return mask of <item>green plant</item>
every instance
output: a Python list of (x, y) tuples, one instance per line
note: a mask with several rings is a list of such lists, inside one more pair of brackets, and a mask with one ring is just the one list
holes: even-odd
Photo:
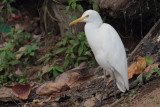
[(54, 55), (51, 53), (46, 53), (48, 54), (44, 54), (46, 55), (44, 56), (37, 61), (45, 61), (42, 63), (46, 64), (48, 61), (52, 60), (51, 59)]
[(14, 46), (14, 44), (10, 42), (6, 44), (5, 47), (1, 48), (0, 49), (0, 71), (5, 70), (3, 71), (8, 71), (11, 65), (11, 67), (12, 67), (20, 62), (17, 60), (16, 59), (16, 55), (13, 51), (12, 53), (12, 49)]
[(156, 73), (160, 76), (160, 69), (158, 68), (153, 68), (152, 71)]
[(61, 66), (56, 65), (57, 61), (58, 61), (60, 60), (55, 60), (52, 65), (52, 66), (48, 68), (47, 72), (51, 72), (52, 70), (52, 73), (53, 76), (52, 76), (54, 80), (56, 76), (57, 77), (59, 74), (64, 72), (63, 67)]
[(143, 58), (145, 58), (147, 66), (148, 66), (154, 63), (154, 60), (150, 57), (146, 56)]
[(14, 8), (11, 7), (11, 3), (15, 2), (15, 0), (2, 0), (2, 6), (6, 8), (7, 10), (7, 11), (11, 13), (12, 12)]
[(0, 17), (1, 15), (0, 19), (0, 23), (4, 22), (4, 18), (1, 16), (8, 16), (5, 14), (9, 13), (13, 13), (11, 12), (15, 9), (11, 7), (11, 3), (15, 2), (15, 0), (2, 0), (0, 3)]
[(39, 82), (43, 82), (43, 77), (42, 72), (42, 68), (40, 68), (40, 71), (38, 73)]
[(25, 32), (22, 32), (21, 29), (16, 29), (13, 28), (10, 30), (11, 31), (7, 33), (3, 36), (9, 39), (14, 45), (19, 47), (20, 46), (21, 46), (30, 41), (33, 41), (33, 43), (35, 39), (33, 37), (33, 35), (32, 37), (29, 33)]
[(37, 43), (36, 43), (29, 45), (25, 45), (26, 49), (23, 53), (24, 55), (28, 55), (32, 57), (35, 56), (35, 51), (39, 49), (39, 47)]
[(24, 72), (22, 76), (18, 76), (16, 77), (16, 81), (19, 83), (26, 83), (26, 72)]
[(25, 56), (24, 65), (25, 66), (27, 66), (31, 61), (32, 63), (32, 59), (33, 60), (35, 56), (35, 52), (39, 49), (39, 47), (37, 43), (32, 43), (34, 44), (28, 45), (23, 46), (26, 47), (26, 50), (21, 53)]
[[(0, 83), (4, 84), (4, 85), (11, 82), (12, 81), (16, 81), (20, 83), (24, 83), (25, 82), (25, 78), (26, 74), (24, 72), (23, 76), (14, 76), (13, 73), (14, 69), (15, 71), (15, 66), (17, 66), (17, 64), (21, 64), (19, 62), (21, 61), (20, 58), (21, 57), (17, 58), (17, 54), (20, 54), (24, 56), (25, 58), (24, 64), (28, 62), (28, 60), (32, 60), (35, 55), (35, 51), (40, 48), (38, 43), (31, 43), (35, 41), (35, 40), (32, 36), (25, 32), (20, 32), (19, 30), (15, 29), (11, 29), (9, 32), (4, 35), (4, 36), (8, 41), (5, 45), (4, 47), (0, 48), (0, 75), (1, 73), (0, 79)], [(20, 52), (17, 51), (21, 48), (23, 47), (27, 47), (26, 48), (24, 51)], [(27, 44), (28, 43), (30, 44)]]
[(96, 0), (91, 0), (93, 1), (93, 5), (91, 6), (93, 6), (93, 10), (97, 10), (95, 11), (99, 12), (99, 8), (97, 3)]
[(85, 34), (84, 32), (80, 32), (76, 35), (71, 36), (71, 33), (67, 32), (69, 33), (66, 33), (66, 37), (64, 38), (59, 42), (58, 42), (56, 46), (58, 46), (58, 48), (62, 51), (57, 52), (57, 54), (59, 54), (63, 52), (65, 53), (65, 60), (63, 66), (63, 67), (67, 69), (70, 68), (78, 66), (81, 61), (88, 61), (92, 59), (92, 53), (90, 47), (89, 49), (89, 45), (86, 39)]
[(64, 12), (68, 13), (68, 12), (71, 7), (71, 11), (72, 9), (75, 13), (76, 8), (81, 12), (83, 12), (83, 7), (79, 4), (77, 3), (82, 0), (69, 0), (69, 4), (70, 5), (66, 6), (66, 11)]
[(131, 90), (131, 91), (129, 95), (130, 99), (135, 93), (135, 90)]

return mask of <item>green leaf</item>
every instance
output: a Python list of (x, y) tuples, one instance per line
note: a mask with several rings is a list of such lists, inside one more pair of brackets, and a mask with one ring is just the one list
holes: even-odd
[(70, 45), (71, 44), (74, 44), (75, 42), (75, 40), (69, 40)]
[(57, 77), (59, 74), (55, 69), (53, 72), (54, 77)]
[(71, 31), (66, 31), (65, 34), (66, 37), (71, 37), (72, 35)]
[(3, 23), (4, 21), (4, 20), (1, 16), (0, 18), (0, 23)]
[(145, 76), (141, 73), (137, 78), (134, 82), (133, 80), (132, 86), (134, 87), (138, 85), (141, 86), (144, 82), (144, 78)]
[(25, 83), (25, 78), (21, 78), (18, 82), (19, 83)]
[(152, 71), (155, 72), (160, 76), (160, 69), (158, 68), (153, 68)]
[(33, 51), (32, 53), (31, 51), (30, 56), (34, 56), (35, 55)]
[(7, 7), (8, 12), (12, 13), (13, 8), (12, 8), (10, 4), (8, 2)]
[(65, 46), (64, 48), (58, 48), (55, 53), (56, 54), (58, 54), (64, 51), (65, 50), (66, 50)]
[(11, 66), (18, 64), (20, 62), (16, 60), (12, 60), (14, 61), (11, 61), (7, 64), (13, 65)]
[(7, 0), (2, 0), (2, 4), (7, 3)]
[(75, 54), (73, 53), (71, 53), (70, 58), (72, 58), (72, 59), (76, 58)]
[(154, 60), (150, 57), (145, 56), (144, 58), (145, 58), (147, 65), (148, 66), (154, 63)]
[(78, 50), (78, 54), (80, 57), (83, 51), (83, 46), (81, 44)]
[(97, 2), (96, 4), (96, 0), (95, 0), (93, 4), (93, 10), (95, 10), (95, 11), (99, 12), (99, 8)]
[(44, 61), (44, 65), (45, 64), (52, 58), (48, 58)]
[(73, 21), (77, 19), (77, 16), (73, 15), (72, 14), (71, 20)]
[[(63, 46), (65, 46), (67, 42), (67, 37), (65, 37), (62, 41)], [(71, 33), (70, 35), (72, 35)]]
[(64, 72), (62, 67), (60, 66), (55, 66), (55, 69), (60, 72)]
[(148, 81), (152, 75), (151, 73), (147, 72), (145, 76), (146, 80)]
[(71, 4), (72, 9), (75, 11), (76, 7), (76, 3), (75, 2)]
[(6, 52), (4, 51), (0, 53), (0, 59), (3, 58), (4, 59), (6, 55)]
[(70, 6), (66, 6), (65, 13), (68, 13)]
[(83, 61), (89, 59), (86, 57), (79, 57), (78, 56), (77, 61)]
[(74, 65), (74, 67), (77, 67), (79, 65), (78, 60)]
[(65, 59), (65, 61), (63, 65), (64, 69), (65, 67), (66, 69), (69, 64), (69, 60)]
[(50, 66), (47, 70), (47, 72), (49, 72), (54, 69), (51, 67)]
[(160, 54), (160, 49), (158, 51)]
[(84, 54), (84, 55), (91, 56), (92, 56), (91, 52), (90, 51), (86, 51)]
[(83, 12), (83, 7), (82, 6), (78, 4), (77, 7), (80, 12)]

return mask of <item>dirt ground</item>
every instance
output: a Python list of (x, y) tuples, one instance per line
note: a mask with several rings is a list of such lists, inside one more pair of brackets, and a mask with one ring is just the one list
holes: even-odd
[(144, 85), (138, 89), (137, 90), (133, 96), (127, 101), (121, 104), (120, 106), (123, 107), (123, 106), (125, 107), (129, 106), (127, 107), (160, 107), (160, 83), (159, 85), (160, 81), (160, 78), (157, 78)]

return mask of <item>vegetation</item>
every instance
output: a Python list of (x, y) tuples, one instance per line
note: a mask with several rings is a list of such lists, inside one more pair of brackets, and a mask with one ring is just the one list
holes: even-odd
[[(15, 2), (15, 0), (2, 0), (0, 4), (0, 16), (2, 16), (4, 12), (5, 13), (10, 13), (15, 9), (11, 7), (11, 3)], [(3, 22), (4, 22), (4, 21), (3, 17), (0, 17), (0, 23)]]
[[(24, 56), (24, 60), (25, 60), (23, 65), (26, 66), (31, 60), (35, 58), (35, 53), (38, 48), (39, 48), (39, 44), (35, 42), (34, 38), (28, 33), (24, 32), (22, 32), (19, 30), (15, 29), (11, 29), (10, 32), (7, 33), (3, 36), (8, 39), (8, 41), (5, 45), (4, 47), (0, 48), (0, 72), (1, 74), (0, 79), (0, 83), (6, 84), (8, 82), (12, 81), (16, 81), (20, 83), (21, 83), (25, 82), (25, 78), (26, 74), (24, 72), (23, 76), (17, 76), (13, 75), (16, 69), (15, 70), (15, 66), (21, 62), (22, 62), (23, 59), (20, 59), (20, 57), (17, 57), (17, 55)], [(22, 51), (18, 51), (18, 50), (23, 47), (27, 47)]]

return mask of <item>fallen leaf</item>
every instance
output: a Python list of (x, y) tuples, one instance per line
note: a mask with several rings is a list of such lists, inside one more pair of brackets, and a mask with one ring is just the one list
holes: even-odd
[(95, 76), (93, 75), (89, 75), (83, 76), (79, 74), (75, 74), (74, 71), (71, 75), (69, 82), (67, 83), (71, 90), (72, 89), (76, 87), (81, 85), (81, 83), (82, 83), (89, 80), (93, 77)]
[(67, 89), (62, 90), (62, 88), (66, 86), (67, 87), (69, 86), (64, 82), (57, 82), (59, 83), (48, 81), (50, 82), (47, 82), (40, 86), (36, 91), (37, 94), (42, 95), (50, 94), (55, 93), (59, 93), (59, 92), (67, 90)]
[(12, 88), (12, 91), (15, 96), (21, 98), (19, 99), (24, 99), (24, 100), (28, 98), (29, 94), (30, 94), (31, 88), (30, 84), (16, 84), (18, 85), (14, 85)]
[(40, 33), (39, 35), (35, 35), (33, 36), (37, 43), (38, 42), (41, 40), (42, 36)]
[(128, 68), (128, 77), (130, 80), (133, 76), (134, 75), (136, 74), (137, 75), (141, 73), (142, 71), (143, 73), (143, 71), (146, 67), (146, 61), (144, 57), (139, 56), (137, 59), (137, 61), (133, 62)]
[[(79, 71), (85, 68), (86, 68), (86, 63), (81, 63), (79, 66), (73, 69), (67, 71), (63, 73), (57, 77), (56, 78), (54, 82), (52, 82), (50, 81), (45, 83), (39, 87), (36, 91), (37, 94), (42, 95), (50, 94), (59, 93), (63, 91), (68, 90), (77, 86), (81, 84), (80, 83), (84, 82), (85, 81), (92, 76), (85, 76), (85, 77), (80, 74), (74, 71)], [(45, 73), (48, 66), (48, 65), (44, 67), (43, 70), (43, 74)]]
[(88, 99), (84, 102), (84, 107), (94, 107), (97, 103), (95, 97)]
[(44, 75), (47, 71), (49, 67), (49, 64), (48, 64), (42, 67), (42, 75)]
[(113, 82), (113, 79), (114, 78), (110, 77), (107, 82), (106, 85), (107, 87), (112, 80)]
[(17, 61), (19, 59), (20, 59), (23, 54), (21, 53), (24, 52), (27, 48), (26, 47), (23, 47), (19, 48), (19, 50), (15, 53), (17, 53), (16, 56)]
[(145, 69), (143, 72), (144, 74), (148, 73), (148, 72), (152, 74), (153, 73), (152, 69), (154, 68), (158, 68), (158, 67), (160, 64), (160, 62), (156, 62), (158, 63), (152, 64), (146, 68)]
[(71, 73), (71, 74), (70, 78), (68, 82), (68, 86), (72, 85), (74, 83), (80, 78), (80, 74), (76, 72), (75, 72)]
[(16, 75), (18, 76), (22, 76), (23, 74), (23, 72), (18, 68), (15, 72)]
[(10, 88), (4, 87), (0, 87), (0, 101), (3, 102), (8, 102), (13, 100), (13, 99), (17, 101), (16, 97), (14, 97), (12, 93), (12, 89)]

